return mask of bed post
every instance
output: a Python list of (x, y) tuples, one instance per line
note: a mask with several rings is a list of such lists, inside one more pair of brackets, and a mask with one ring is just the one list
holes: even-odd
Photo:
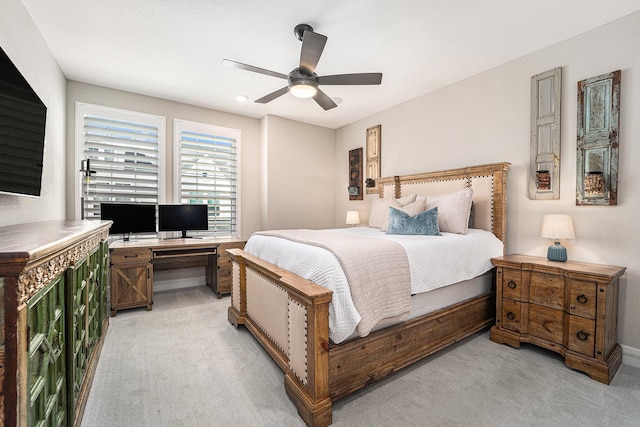
[(246, 317), (246, 263), (244, 259), (241, 255), (237, 256), (230, 250), (227, 251), (232, 261), (232, 280), (231, 303), (228, 309), (228, 319), (230, 323), (237, 327), (242, 323), (243, 325)]
[[(308, 426), (329, 426), (332, 422), (332, 402), (330, 398), (329, 381), (329, 339), (328, 310), (331, 294), (319, 295), (312, 298), (300, 298), (301, 295), (289, 293), (289, 315), (290, 369), (285, 371), (285, 390), (298, 409), (298, 413)], [(306, 362), (306, 383), (294, 373), (300, 369), (291, 369), (296, 360)], [(306, 354), (295, 355), (295, 349), (302, 347), (295, 341), (306, 340)], [(300, 327), (304, 322), (307, 330), (302, 331)]]

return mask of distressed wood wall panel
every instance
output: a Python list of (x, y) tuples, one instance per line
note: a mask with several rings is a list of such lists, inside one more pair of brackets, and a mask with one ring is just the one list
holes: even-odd
[(617, 205), (617, 177), (618, 173), (619, 125), (619, 106), (621, 71), (617, 71), (583, 80), (578, 83), (577, 155), (576, 194), (576, 205)]
[(560, 153), (560, 129), (561, 81), (561, 68), (557, 68), (531, 77), (531, 106), (530, 165), (529, 198), (534, 200), (539, 199), (559, 199)]

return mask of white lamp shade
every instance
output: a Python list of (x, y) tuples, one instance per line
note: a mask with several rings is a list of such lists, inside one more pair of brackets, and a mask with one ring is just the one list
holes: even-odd
[(575, 234), (573, 224), (570, 215), (560, 214), (547, 214), (549, 215), (544, 215), (542, 224), (541, 237), (555, 239), (571, 239), (575, 238)]
[(346, 224), (351, 225), (356, 225), (360, 223), (360, 219), (359, 212), (357, 211), (347, 211), (346, 218)]

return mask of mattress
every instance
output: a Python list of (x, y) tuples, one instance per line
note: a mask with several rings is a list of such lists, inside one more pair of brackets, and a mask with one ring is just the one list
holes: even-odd
[[(463, 282), (483, 274), (492, 269), (490, 258), (503, 255), (503, 243), (491, 233), (477, 229), (470, 229), (467, 235), (444, 233), (440, 236), (411, 236), (389, 235), (374, 228), (363, 227), (326, 230), (333, 233), (342, 233), (345, 238), (354, 238), (359, 235), (396, 241), (405, 249), (409, 263), (411, 282), (411, 293), (415, 295), (426, 294), (455, 283)], [(333, 291), (333, 297), (329, 309), (329, 320), (330, 338), (335, 343), (340, 343), (352, 336), (361, 317), (353, 304), (347, 279), (337, 258), (327, 249), (271, 236), (253, 235), (246, 244), (245, 251), (266, 261), (325, 287)]]

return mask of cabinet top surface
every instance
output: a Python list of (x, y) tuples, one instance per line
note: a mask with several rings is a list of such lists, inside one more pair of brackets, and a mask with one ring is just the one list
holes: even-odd
[(112, 221), (90, 221), (86, 220), (80, 221), (53, 220), (48, 221), (29, 223), (0, 227), (0, 264), (20, 262), (25, 262), (43, 257), (79, 240), (98, 232), (107, 231)]
[(240, 242), (244, 242), (244, 240), (238, 238), (230, 237), (220, 238), (207, 237), (203, 238), (169, 239), (147, 238), (143, 238), (126, 241), (115, 241), (110, 244), (110, 249), (144, 248), (155, 249), (188, 248), (204, 248), (214, 246), (225, 243)]
[(589, 263), (574, 261), (559, 262), (555, 261), (551, 261), (546, 258), (526, 255), (513, 254), (491, 259), (492, 262), (495, 266), (512, 267), (516, 264), (518, 264), (517, 268), (528, 265), (538, 267), (542, 269), (557, 270), (563, 270), (569, 272), (585, 273), (589, 274), (606, 276), (612, 279), (620, 276), (625, 273), (626, 267), (614, 266), (601, 264)]

